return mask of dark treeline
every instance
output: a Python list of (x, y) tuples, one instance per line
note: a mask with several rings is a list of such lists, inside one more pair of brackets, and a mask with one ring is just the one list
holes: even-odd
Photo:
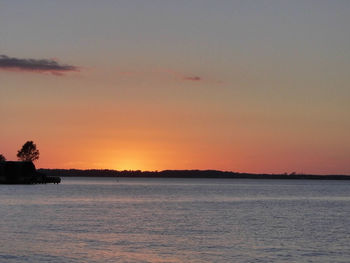
[(166, 178), (228, 178), (236, 179), (240, 178), (251, 179), (300, 179), (345, 180), (350, 180), (350, 176), (342, 175), (318, 175), (298, 174), (294, 173), (288, 174), (262, 174), (242, 173), (213, 170), (174, 170), (152, 171), (128, 170), (122, 171), (103, 169), (104, 170), (94, 169), (85, 170), (71, 169), (39, 169), (39, 171), (50, 176), (69, 177), (143, 177)]

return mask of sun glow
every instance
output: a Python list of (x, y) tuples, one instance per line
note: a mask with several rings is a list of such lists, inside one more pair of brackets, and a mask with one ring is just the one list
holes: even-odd
[(123, 159), (119, 159), (114, 162), (109, 166), (116, 170), (147, 170), (147, 168), (140, 160), (136, 160), (131, 158), (127, 158)]

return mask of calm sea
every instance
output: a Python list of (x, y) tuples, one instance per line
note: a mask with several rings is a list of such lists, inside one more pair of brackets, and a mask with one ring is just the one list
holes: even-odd
[(350, 181), (273, 180), (215, 179), (159, 179), (63, 178), (61, 185), (0, 185), (0, 262), (175, 262), (350, 262)]

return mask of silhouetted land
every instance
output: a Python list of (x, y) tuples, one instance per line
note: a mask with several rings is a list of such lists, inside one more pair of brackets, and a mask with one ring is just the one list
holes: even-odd
[(0, 184), (40, 184), (53, 183), (57, 184), (61, 182), (60, 177), (56, 177), (48, 176), (43, 173), (38, 172), (34, 166), (33, 162), (29, 161), (2, 161), (0, 164)]
[(175, 170), (153, 171), (142, 171), (138, 170), (130, 171), (104, 170), (92, 169), (88, 170), (68, 169), (39, 169), (39, 171), (50, 176), (69, 177), (133, 177), (140, 178), (144, 177), (157, 178), (210, 178), (237, 179), (241, 178), (248, 179), (305, 179), (328, 180), (350, 180), (350, 176), (346, 175), (323, 175), (301, 174), (297, 174), (293, 173), (289, 174), (264, 174), (242, 173), (213, 170)]

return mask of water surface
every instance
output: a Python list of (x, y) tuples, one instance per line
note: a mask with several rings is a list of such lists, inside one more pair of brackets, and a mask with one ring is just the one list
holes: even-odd
[(105, 178), (63, 178), (61, 185), (0, 185), (0, 262), (179, 262), (350, 262), (350, 181), (285, 180), (213, 179)]

